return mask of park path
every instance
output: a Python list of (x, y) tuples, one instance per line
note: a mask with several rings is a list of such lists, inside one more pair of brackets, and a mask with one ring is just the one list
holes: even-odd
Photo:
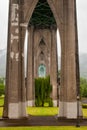
[[(57, 117), (55, 116), (29, 116), (28, 118), (22, 119), (12, 119), (14, 120), (8, 119), (0, 119), (0, 127), (4, 127), (15, 126), (13, 127), (18, 126), (76, 126), (76, 124), (77, 120), (73, 120), (61, 119), (57, 119)], [(83, 119), (82, 121), (81, 119), (79, 124), (82, 126), (87, 126), (87, 119)]]

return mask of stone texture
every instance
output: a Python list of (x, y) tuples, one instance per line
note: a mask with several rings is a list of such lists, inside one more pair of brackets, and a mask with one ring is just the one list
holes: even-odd
[[(69, 119), (76, 119), (77, 117), (77, 102), (60, 102), (59, 100), (59, 109), (60, 107), (59, 112), (59, 113), (58, 117), (62, 118), (61, 117)], [(80, 117), (82, 117), (81, 104), (81, 102), (79, 102), (79, 113)]]
[[(50, 7), (54, 15), (57, 25), (59, 29), (61, 42), (61, 76), (60, 93), (59, 98), (60, 102), (66, 102), (58, 108), (64, 111), (59, 111), (59, 115), (61, 115), (61, 117), (71, 118), (70, 114), (72, 110), (69, 110), (69, 106), (71, 108), (70, 109), (75, 107), (75, 103), (77, 99), (76, 99), (79, 94), (79, 68), (78, 47), (77, 27), (76, 14), (76, 0), (47, 0)], [(15, 104), (24, 103), (26, 97), (25, 88), (24, 66), (24, 42), (25, 32), (28, 26), (28, 24), (38, 0), (21, 0), (19, 3), (19, 0), (10, 0), (9, 11), (9, 16), (8, 37), (7, 58), (6, 84), (5, 97), (5, 101), (3, 117), (15, 118), (15, 117), (19, 118), (17, 111), (15, 116), (13, 113), (13, 117), (9, 116), (9, 112), (14, 113), (12, 107), (9, 107), (9, 104)], [(51, 76), (53, 87), (53, 91), (52, 96), (54, 100), (57, 100), (57, 95), (56, 88), (57, 84), (56, 83), (56, 55), (54, 56), (54, 54), (56, 51), (56, 44), (53, 46), (55, 47), (51, 48), (52, 52), (51, 56), (55, 57), (51, 59), (52, 67), (51, 71)], [(56, 37), (55, 39), (56, 34), (55, 30), (51, 28), (51, 46), (52, 47), (54, 42), (56, 43)], [(24, 106), (19, 105), (18, 109), (26, 113), (26, 112), (26, 108), (24, 104)], [(63, 112), (67, 109), (67, 103), (69, 103), (68, 105), (68, 115), (64, 115)], [(72, 115), (72, 118), (76, 118), (76, 114), (77, 108), (75, 108), (74, 111), (75, 115)], [(34, 98), (33, 94), (29, 95), (31, 100)], [(20, 117), (26, 117), (26, 114), (25, 115), (21, 113)], [(18, 105), (14, 105), (14, 109), (16, 109)], [(33, 76), (33, 72), (31, 78), (32, 79), (34, 75)], [(32, 91), (35, 90), (31, 88), (31, 92)], [(47, 44), (47, 38), (46, 40), (45, 44), (46, 42)], [(27, 88), (26, 88), (27, 91), (29, 89)], [(80, 110), (81, 112), (81, 108), (80, 106)], [(36, 39), (39, 37), (37, 36), (38, 37), (34, 39)], [(33, 66), (33, 61), (32, 64)], [(29, 99), (28, 97), (27, 100)]]
[(31, 26), (28, 30), (29, 33), (28, 38), (29, 39), (28, 42), (28, 51), (27, 58), (28, 56), (27, 61), (27, 82), (26, 91), (27, 101), (29, 101), (30, 99), (30, 101), (35, 99), (35, 94), (34, 90), (35, 92), (34, 83), (34, 48), (33, 50), (34, 46), (34, 28), (32, 27)]
[[(29, 38), (28, 45), (28, 56), (27, 73), (27, 100), (34, 100), (35, 96), (34, 98), (34, 90), (35, 92), (34, 83), (34, 78), (35, 78), (39, 77), (38, 72), (39, 67), (41, 64), (45, 65), (46, 69), (46, 76), (50, 75), (50, 81), (52, 85), (53, 89), (52, 90), (52, 99), (57, 101), (57, 69), (58, 71), (57, 64), (57, 38), (56, 33), (57, 35), (57, 31), (56, 27), (45, 28), (41, 29), (43, 28), (33, 27), (33, 28), (29, 26), (29, 36), (28, 40)], [(54, 106), (57, 106), (57, 103), (54, 103)]]

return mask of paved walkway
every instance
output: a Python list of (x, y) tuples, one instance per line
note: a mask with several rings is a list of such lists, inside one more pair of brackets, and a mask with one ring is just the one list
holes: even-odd
[[(56, 116), (43, 116), (45, 117), (41, 116), (29, 116), (28, 118), (24, 119), (13, 119), (15, 120), (7, 119), (0, 119), (0, 127), (16, 126), (76, 126), (76, 122), (78, 121), (74, 120), (70, 120), (62, 119), (57, 119)], [(79, 124), (82, 126), (87, 126), (87, 119), (83, 119), (82, 121), (81, 119)]]

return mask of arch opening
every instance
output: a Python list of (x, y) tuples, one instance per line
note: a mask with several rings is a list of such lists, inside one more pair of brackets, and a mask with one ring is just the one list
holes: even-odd
[[(32, 68), (29, 62), (27, 62), (27, 69), (29, 69), (29, 67), (32, 71), (33, 69), (32, 74), (33, 78), (41, 77), (45, 77), (49, 75), (50, 75), (50, 82), (53, 86), (56, 89), (57, 89), (57, 75), (56, 75), (58, 71), (58, 67), (57, 60), (58, 57), (57, 52), (57, 33), (57, 24), (53, 13), (49, 5), (47, 0), (39, 0), (34, 9), (28, 24), (28, 30), (30, 31), (28, 36), (30, 37), (27, 39), (31, 39), (32, 36), (32, 40), (29, 40), (28, 42), (28, 46), (34, 48), (34, 49), (31, 53), (31, 54), (29, 53), (31, 56), (33, 60), (30, 61), (33, 66), (34, 63), (34, 66)], [(53, 98), (53, 106), (57, 106), (57, 90), (56, 90), (53, 89), (53, 93), (52, 96), (55, 95)], [(27, 88), (29, 85), (28, 81), (27, 82)], [(53, 80), (53, 75), (55, 78), (55, 80)], [(33, 82), (29, 84), (31, 84), (33, 85)], [(29, 77), (26, 79), (29, 80)], [(32, 51), (29, 49), (28, 47), (29, 51)], [(55, 92), (56, 91), (56, 94), (54, 94)], [(53, 72), (54, 74), (54, 75), (52, 74)], [(30, 105), (29, 102), (28, 105)], [(30, 60), (29, 58), (28, 61)], [(26, 75), (28, 76), (28, 74)], [(28, 98), (27, 100), (29, 100)], [(53, 71), (54, 70), (56, 71)]]
[[(29, 3), (32, 5), (29, 9), (28, 18), (30, 19), (26, 20), (22, 19), (23, 14), (22, 10), (20, 11), (21, 6), (19, 5), (21, 4), (25, 4), (29, 2), (29, 1), (22, 3), (17, 2), (19, 1), (11, 1), (12, 7), (11, 5), (10, 11), (11, 15), (9, 16), (11, 20), (9, 24), (9, 31), (12, 32), (8, 34), (9, 39), (8, 41), (10, 46), (8, 50), (9, 54), (8, 55), (8, 67), (9, 69), (8, 74), (7, 95), (6, 94), (7, 98), (5, 105), (6, 106), (7, 104), (7, 108), (5, 107), (6, 111), (5, 116), (9, 116), (9, 118), (13, 118), (24, 117), (26, 116), (26, 112), (25, 107), (26, 106), (25, 97), (26, 96), (27, 103), (31, 106), (33, 106), (35, 101), (35, 90), (33, 86), (34, 86), (34, 78), (38, 76), (38, 69), (39, 65), (45, 65), (46, 67), (46, 74), (50, 74), (50, 83), (52, 84), (53, 88), (51, 96), (52, 96), (54, 106), (57, 106), (58, 95), (57, 94), (58, 82), (57, 84), (58, 75), (57, 71), (58, 71), (57, 64), (58, 66), (57, 57), (58, 59), (57, 50), (57, 28), (59, 24), (58, 23), (60, 19), (58, 21), (58, 11), (60, 8), (56, 10), (55, 0), (54, 1), (54, 2), (50, 0), (32, 0), (34, 1)], [(77, 108), (76, 104), (76, 84), (77, 80), (75, 79), (79, 76), (76, 77), (76, 69), (78, 65), (78, 62), (77, 65), (75, 59), (76, 61), (75, 50), (76, 52), (75, 44), (75, 40), (77, 40), (76, 31), (74, 26), (70, 26), (71, 24), (67, 24), (67, 27), (65, 23), (69, 23), (72, 19), (72, 23), (74, 25), (75, 23), (72, 16), (76, 16), (73, 14), (75, 13), (74, 8), (74, 3), (70, 2), (69, 4), (62, 3), (58, 1), (60, 6), (61, 4), (62, 5), (62, 6), (63, 12), (59, 11), (61, 13), (59, 17), (64, 15), (63, 22), (59, 27), (61, 35), (62, 51), (62, 73), (61, 92), (60, 101), (60, 118), (61, 116), (70, 117), (71, 119), (72, 108), (75, 104), (75, 113)], [(24, 26), (21, 22), (25, 23), (23, 21), (27, 21), (28, 37), (27, 46), (27, 64), (25, 77), (24, 74), (24, 36), (25, 30)], [(67, 91), (71, 89), (73, 86), (74, 88), (74, 92), (73, 94), (69, 93), (68, 97), (67, 95)], [(39, 48), (38, 46), (41, 39), (45, 40), (45, 44), (42, 44)], [(26, 76), (27, 77), (26, 84), (26, 88), (24, 80)], [(44, 69), (44, 67), (40, 70), (43, 75)], [(72, 3), (72, 8), (68, 8), (69, 5), (70, 7)], [(14, 107), (15, 108), (15, 112), (13, 115)], [(73, 104), (72, 100), (72, 98), (75, 102)], [(76, 118), (76, 114), (72, 117)], [(66, 12), (70, 9), (69, 13)], [(63, 6), (62, 4), (64, 4), (67, 6)], [(8, 91), (9, 87), (11, 91)], [(74, 15), (71, 16), (70, 13)], [(68, 46), (68, 50), (67, 52), (67, 48)], [(11, 65), (11, 69), (10, 71), (10, 67)], [(16, 71), (16, 73), (13, 72)], [(66, 112), (67, 109), (67, 114)]]
[(42, 28), (47, 28), (51, 26), (52, 25), (56, 25), (56, 22), (52, 12), (48, 3), (47, 0), (39, 0), (39, 1), (36, 6), (31, 17), (29, 22), (29, 26), (35, 25), (33, 26), (37, 27)]
[(45, 65), (41, 64), (40, 66), (39, 64), (38, 73), (38, 77), (46, 77), (46, 69)]

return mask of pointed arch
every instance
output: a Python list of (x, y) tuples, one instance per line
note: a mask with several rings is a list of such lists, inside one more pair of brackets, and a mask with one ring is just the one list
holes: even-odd
[(46, 45), (43, 39), (44, 38), (42, 38), (39, 44), (39, 46), (45, 46)]
[(48, 3), (51, 9), (51, 10), (53, 13), (55, 19), (58, 27), (59, 27), (60, 23), (61, 25), (62, 20), (59, 16), (61, 15), (57, 14), (55, 6), (52, 0), (47, 0)]
[[(53, 14), (58, 27), (59, 27), (60, 23), (61, 25), (62, 20), (59, 16), (61, 15), (58, 15), (58, 12), (57, 14), (55, 6), (52, 0), (47, 0), (48, 3), (51, 10)], [(33, 13), (36, 6), (39, 1), (40, 0), (33, 0), (32, 3), (31, 7), (28, 8), (25, 18), (25, 21), (27, 24), (28, 27), (28, 24)]]
[(32, 15), (35, 8), (38, 2), (38, 0), (33, 0), (32, 3), (31, 7), (28, 8), (25, 18), (25, 22), (27, 22), (27, 27), (28, 25), (28, 24)]
[(42, 49), (39, 55), (41, 61), (44, 60), (45, 56), (44, 51), (43, 53)]
[[(46, 39), (42, 36), (40, 36), (40, 37), (36, 43), (36, 48), (35, 46), (36, 50), (35, 48), (35, 54), (36, 54), (38, 49), (40, 46), (41, 41), (43, 40), (43, 42), (44, 42), (48, 52), (48, 47)], [(39, 54), (41, 52), (38, 52), (38, 56)]]

